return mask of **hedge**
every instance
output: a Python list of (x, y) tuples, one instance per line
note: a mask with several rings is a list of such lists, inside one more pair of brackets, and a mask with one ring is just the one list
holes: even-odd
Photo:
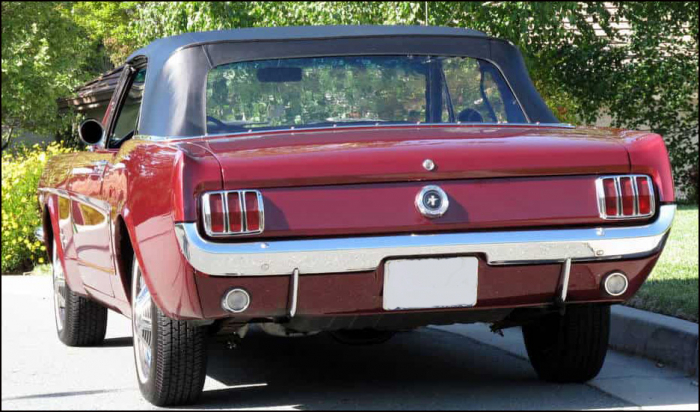
[(37, 202), (37, 189), (39, 179), (48, 159), (57, 154), (70, 152), (74, 150), (57, 143), (52, 143), (48, 145), (21, 146), (2, 152), (2, 221), (1, 244), (2, 248), (1, 267), (2, 274), (13, 273), (31, 269), (35, 263), (44, 263), (48, 258), (45, 246), (34, 237), (34, 229), (41, 224), (41, 212)]

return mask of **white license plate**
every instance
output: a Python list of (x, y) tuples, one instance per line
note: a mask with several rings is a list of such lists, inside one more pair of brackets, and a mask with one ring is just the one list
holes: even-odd
[(416, 309), (423, 308), (469, 307), (476, 305), (477, 300), (478, 266), (478, 259), (474, 257), (458, 257), (454, 258), (440, 258), (389, 260), (384, 265), (383, 306), (384, 310)]

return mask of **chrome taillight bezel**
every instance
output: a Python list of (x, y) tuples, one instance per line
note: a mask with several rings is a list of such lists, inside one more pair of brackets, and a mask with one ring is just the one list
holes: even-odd
[[(611, 175), (598, 177), (595, 182), (599, 214), (602, 219), (611, 220), (621, 220), (640, 219), (652, 217), (655, 213), (656, 206), (653, 182), (650, 176), (635, 174), (633, 175)], [(622, 192), (620, 178), (631, 178), (634, 200), (634, 209), (631, 215), (623, 215)], [(617, 211), (617, 215), (608, 215), (606, 211), (604, 183), (605, 179), (613, 179), (617, 201), (616, 207)], [(645, 214), (639, 213), (639, 192), (637, 182), (638, 178), (646, 179), (649, 190), (650, 213)]]
[[(222, 237), (241, 236), (261, 234), (264, 230), (264, 207), (263, 198), (261, 192), (257, 190), (247, 189), (243, 190), (235, 190), (213, 191), (204, 193), (201, 198), (202, 213), (203, 219), (203, 227), (206, 234), (211, 237)], [(211, 229), (211, 214), (210, 197), (214, 195), (220, 195), (222, 199), (223, 217), (224, 232), (216, 232)], [(246, 193), (254, 193), (257, 199), (259, 218), (259, 228), (256, 230), (248, 230), (247, 225), (247, 210), (245, 202), (245, 197)], [(241, 231), (230, 231), (228, 198), (231, 193), (238, 194), (239, 209), (241, 214)]]

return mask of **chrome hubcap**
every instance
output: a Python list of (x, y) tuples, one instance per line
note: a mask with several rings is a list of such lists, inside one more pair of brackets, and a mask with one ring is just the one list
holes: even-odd
[(152, 301), (150, 293), (142, 277), (137, 264), (135, 263), (133, 276), (134, 282), (132, 290), (132, 316), (133, 342), (136, 360), (137, 372), (140, 380), (143, 384), (148, 380), (152, 357), (152, 351), (151, 346), (153, 337), (152, 328), (152, 318), (151, 313), (152, 305)]
[(66, 292), (66, 285), (64, 272), (58, 256), (56, 244), (54, 242), (52, 254), (52, 273), (54, 294), (54, 309), (55, 313), (57, 330), (62, 331), (65, 322)]

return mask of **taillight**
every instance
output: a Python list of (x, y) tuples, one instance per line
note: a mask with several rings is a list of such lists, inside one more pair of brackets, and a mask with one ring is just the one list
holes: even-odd
[(229, 231), (237, 233), (243, 231), (243, 212), (242, 199), (239, 192), (231, 192), (227, 194), (227, 204), (229, 224)]
[(620, 177), (619, 179), (622, 197), (622, 212), (623, 216), (633, 216), (635, 213), (635, 192), (633, 186), (633, 182), (632, 178), (628, 177)]
[(202, 207), (205, 232), (210, 236), (222, 236), (256, 234), (261, 233), (264, 228), (264, 212), (262, 196), (260, 192), (255, 190), (240, 190), (238, 191), (222, 191), (205, 193), (202, 197)]
[(219, 193), (209, 195), (208, 204), (208, 218), (209, 226), (212, 232), (221, 232), (225, 231), (225, 222), (224, 211), (223, 196)]
[(604, 179), (602, 182), (604, 190), (604, 197), (605, 207), (604, 205), (605, 214), (609, 216), (614, 216), (618, 214), (618, 200), (619, 198), (617, 192), (616, 183), (614, 179)]
[(649, 215), (653, 213), (653, 192), (650, 180), (648, 177), (640, 176), (636, 177), (639, 213), (643, 215)]
[(258, 193), (254, 192), (246, 192), (244, 199), (246, 214), (246, 230), (255, 232), (260, 230), (260, 221), (261, 223), (259, 207)]
[(609, 176), (598, 178), (596, 182), (598, 201), (600, 216), (605, 219), (623, 219), (648, 217), (654, 214), (654, 195), (652, 183), (650, 177), (641, 175), (622, 175), (618, 176)]

